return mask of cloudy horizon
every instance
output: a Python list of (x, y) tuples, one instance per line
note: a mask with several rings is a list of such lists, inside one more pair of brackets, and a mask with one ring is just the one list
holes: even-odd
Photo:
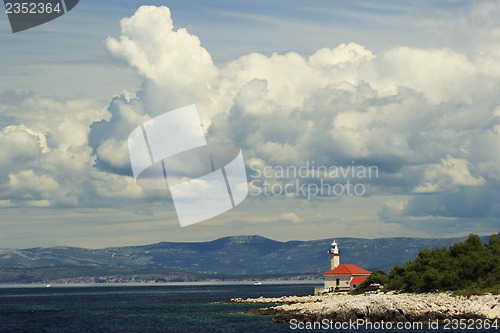
[[(150, 6), (137, 1), (114, 12), (114, 1), (97, 13), (98, 3), (90, 0), (59, 20), (19, 34), (10, 33), (4, 14), (0, 34), (3, 44), (0, 69), (5, 78), (0, 84), (0, 219), (0, 247), (68, 246), (97, 247), (146, 244), (162, 241), (202, 241), (233, 235), (259, 235), (282, 241), (348, 237), (455, 237), (474, 233), (484, 235), (500, 231), (500, 20), (500, 4), (493, 1), (426, 1), (413, 4), (396, 0), (382, 5), (360, 0), (344, 6), (315, 1), (306, 6), (294, 0), (287, 6), (276, 1), (259, 2), (247, 7), (244, 2), (220, 2), (213, 6), (197, 0), (183, 5), (154, 0)], [(189, 104), (196, 104), (208, 140), (231, 141), (243, 150), (251, 193), (242, 204), (227, 213), (192, 226), (181, 228), (169, 195), (145, 190), (134, 184), (126, 141), (131, 131), (148, 119)], [(355, 195), (324, 193), (306, 194), (300, 188), (347, 190), (346, 182), (364, 190)], [(309, 175), (278, 172), (312, 166), (337, 173)], [(358, 166), (358, 171), (371, 166), (378, 172), (369, 176), (339, 171)], [(272, 193), (263, 193), (265, 180)]]

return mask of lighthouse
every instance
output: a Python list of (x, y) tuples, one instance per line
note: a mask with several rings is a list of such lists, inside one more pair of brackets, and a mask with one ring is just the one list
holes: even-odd
[(330, 250), (328, 252), (330, 259), (330, 265), (331, 269), (323, 274), (324, 278), (324, 290), (317, 293), (319, 294), (326, 292), (339, 292), (352, 290), (367, 279), (371, 272), (364, 269), (353, 264), (340, 264), (340, 257), (338, 245), (335, 240), (331, 244)]
[(334, 239), (328, 252), (330, 257), (330, 264), (331, 270), (335, 269), (336, 268), (340, 265), (340, 257), (339, 252), (338, 245)]

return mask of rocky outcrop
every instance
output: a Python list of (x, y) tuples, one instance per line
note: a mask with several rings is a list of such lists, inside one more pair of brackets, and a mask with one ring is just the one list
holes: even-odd
[(255, 304), (287, 304), (304, 303), (321, 302), (324, 300), (324, 296), (284, 296), (277, 298), (266, 298), (262, 296), (258, 298), (249, 298), (245, 299), (241, 298), (233, 298), (227, 303), (234, 303)]
[(319, 321), (325, 319), (344, 322), (351, 320), (363, 319), (371, 321), (414, 322), (441, 319), (500, 319), (500, 295), (486, 295), (465, 297), (461, 296), (452, 296), (446, 293), (418, 294), (391, 294), (378, 293), (361, 295), (333, 294), (318, 296), (305, 296), (301, 297), (293, 296), (274, 298), (240, 299), (232, 299), (231, 303), (246, 303), (279, 304), (275, 306), (259, 309), (258, 314), (273, 314), (276, 322), (288, 322), (292, 319), (300, 321)]

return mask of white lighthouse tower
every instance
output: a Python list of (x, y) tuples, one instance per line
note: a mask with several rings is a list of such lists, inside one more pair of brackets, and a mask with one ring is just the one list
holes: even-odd
[(340, 258), (338, 246), (335, 240), (334, 240), (331, 245), (331, 249), (328, 251), (330, 258), (331, 270), (335, 269), (336, 268), (340, 265)]

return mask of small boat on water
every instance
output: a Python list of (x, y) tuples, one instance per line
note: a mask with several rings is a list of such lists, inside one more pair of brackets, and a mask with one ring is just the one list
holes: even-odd
[(255, 281), (254, 284), (255, 286), (259, 286), (263, 284), (259, 281)]

